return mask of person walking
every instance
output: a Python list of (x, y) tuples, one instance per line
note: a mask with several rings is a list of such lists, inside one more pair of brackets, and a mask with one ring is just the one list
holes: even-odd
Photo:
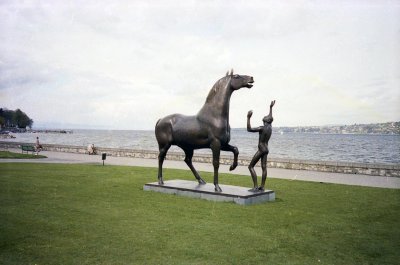
[(36, 142), (35, 147), (36, 151), (36, 155), (38, 155), (39, 152), (42, 151), (43, 148), (41, 144), (40, 145), (39, 137), (36, 137)]

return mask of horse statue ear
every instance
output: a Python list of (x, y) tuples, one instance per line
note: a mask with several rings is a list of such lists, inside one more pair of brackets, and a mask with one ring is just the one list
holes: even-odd
[(233, 69), (232, 67), (230, 74), (231, 75), (233, 75)]
[(230, 75), (229, 74), (229, 69), (226, 73), (226, 76)]

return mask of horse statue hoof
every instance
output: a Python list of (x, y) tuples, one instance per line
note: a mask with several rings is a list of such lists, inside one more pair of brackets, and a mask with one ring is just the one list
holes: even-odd
[(159, 179), (158, 183), (160, 184), (158, 185), (164, 185), (164, 183), (162, 179)]
[(237, 167), (237, 163), (234, 163), (234, 164), (230, 166), (229, 170), (232, 171)]
[(198, 179), (199, 184), (203, 185), (207, 183), (202, 179), (200, 179), (202, 178)]
[(216, 184), (215, 187), (215, 192), (222, 192), (222, 190), (218, 184)]

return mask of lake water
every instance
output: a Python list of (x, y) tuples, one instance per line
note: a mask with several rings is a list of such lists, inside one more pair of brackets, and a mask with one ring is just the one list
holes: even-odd
[[(270, 153), (270, 157), (275, 158), (284, 158), (310, 160), (351, 162), (370, 163), (381, 163), (400, 164), (400, 135), (360, 135), (338, 134), (311, 134), (301, 133), (273, 134), (269, 142)], [(158, 150), (157, 142), (153, 131), (119, 130), (74, 130), (72, 134), (34, 133), (24, 133), (14, 134), (15, 138), (7, 141), (29, 142), (34, 143), (38, 135), (42, 144), (61, 144), (68, 145), (85, 146), (92, 143), (96, 146), (102, 147), (135, 149), (144, 150)], [(230, 144), (235, 145), (239, 148), (240, 155), (249, 156), (253, 156), (257, 149), (258, 139), (258, 133), (250, 133), (243, 129), (232, 129)], [(209, 149), (195, 150), (195, 152), (212, 154)], [(179, 147), (171, 147), (170, 151), (180, 151)]]

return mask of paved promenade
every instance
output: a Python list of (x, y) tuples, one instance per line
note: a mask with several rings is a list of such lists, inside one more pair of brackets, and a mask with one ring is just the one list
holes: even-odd
[[(268, 177), (273, 178), (319, 182), (363, 186), (400, 189), (400, 178), (392, 177), (374, 176), (354, 174), (329, 173), (325, 172), (298, 170), (293, 170), (273, 168), (268, 168)], [(9, 162), (22, 163), (20, 162), (39, 163), (69, 163), (102, 164), (101, 155), (93, 155), (70, 153), (44, 151), (39, 153), (48, 157), (44, 159), (0, 159), (0, 163)], [(107, 156), (105, 165), (122, 165), (131, 166), (158, 167), (158, 162), (154, 159), (146, 159), (123, 157), (117, 157)], [(227, 173), (244, 175), (248, 176), (249, 181), (249, 185), (252, 183), (248, 168), (245, 166), (239, 166), (233, 171), (229, 171), (229, 165), (220, 165), (220, 173)], [(165, 160), (164, 165), (165, 168), (172, 168), (189, 170), (186, 164), (182, 161)], [(198, 171), (213, 172), (212, 164), (203, 163), (193, 163), (195, 167)], [(261, 167), (255, 168), (259, 177), (261, 174)], [(21, 152), (20, 149), (8, 149), (12, 152)], [(156, 181), (156, 175), (153, 180), (148, 181)]]

